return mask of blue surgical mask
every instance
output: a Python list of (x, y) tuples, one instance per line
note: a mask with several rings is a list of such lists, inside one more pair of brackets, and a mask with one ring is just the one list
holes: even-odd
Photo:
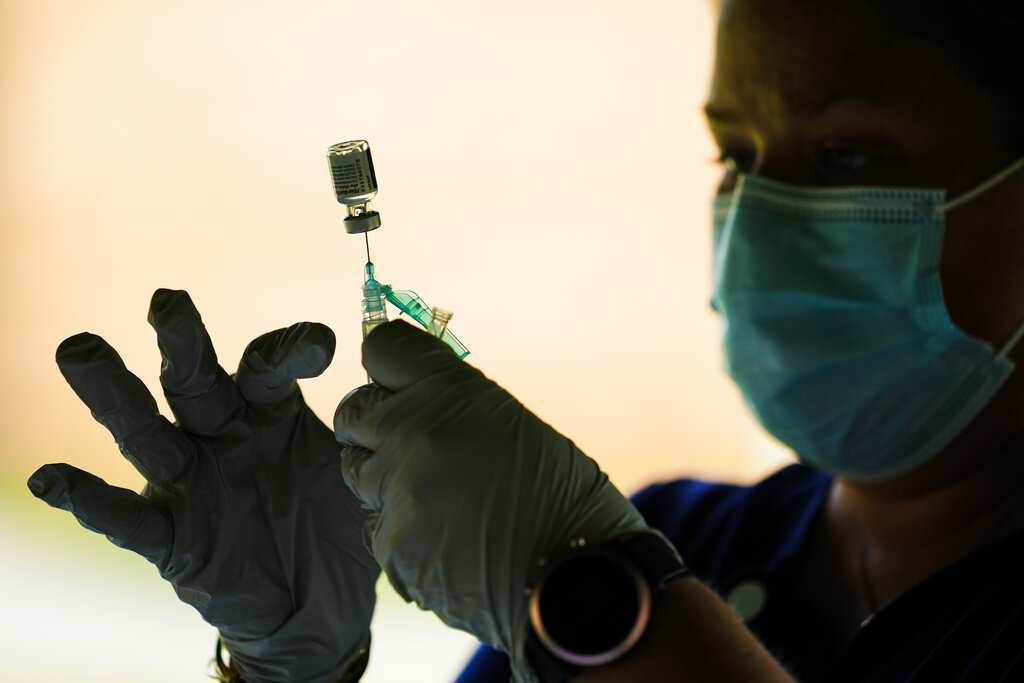
[(981, 194), (1024, 166), (1024, 158), (964, 194), (946, 202), (944, 190), (876, 187), (802, 188), (755, 176), (740, 175), (735, 189), (714, 199), (713, 308), (723, 316), (723, 366), (764, 428), (809, 464), (855, 479), (885, 479), (900, 475), (927, 461), (959, 434), (1002, 385), (1015, 366), (1006, 355), (1024, 333), (1024, 323), (998, 351), (984, 340), (969, 336), (952, 323), (943, 300), (939, 271), (946, 212)]

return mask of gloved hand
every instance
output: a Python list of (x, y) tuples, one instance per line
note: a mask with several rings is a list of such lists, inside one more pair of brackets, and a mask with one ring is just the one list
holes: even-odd
[(377, 327), (363, 343), (363, 364), (376, 383), (357, 389), (342, 401), (335, 415), (335, 435), (344, 445), (342, 467), (346, 482), (373, 509), (366, 530), (371, 549), (397, 591), (406, 599), (436, 613), (445, 623), (476, 635), (480, 640), (509, 654), (517, 680), (535, 680), (523, 651), (528, 633), (528, 599), (524, 590), (535, 579), (540, 559), (569, 550), (570, 541), (583, 536), (590, 545), (627, 532), (649, 530), (639, 513), (589, 457), (480, 372), (457, 358), (445, 344), (399, 320)]
[(28, 480), (33, 493), (51, 505), (71, 512), (83, 526), (152, 561), (179, 596), (219, 630), (224, 643), (246, 680), (262, 682), (334, 682), (368, 645), (378, 567), (361, 540), (365, 514), (341, 478), (338, 446), (332, 433), (306, 405), (295, 379), (320, 375), (332, 359), (336, 340), (330, 329), (318, 323), (301, 323), (260, 336), (247, 347), (234, 379), (219, 366), (209, 337), (189, 296), (183, 291), (158, 290), (152, 298), (149, 320), (156, 331), (163, 360), (160, 379), (177, 424), (165, 420), (144, 384), (126, 369), (117, 353), (100, 337), (83, 332), (62, 342), (56, 353), (60, 371), (97, 420), (111, 432), (122, 452), (149, 482), (141, 494), (110, 486), (93, 475), (66, 464), (45, 465)]

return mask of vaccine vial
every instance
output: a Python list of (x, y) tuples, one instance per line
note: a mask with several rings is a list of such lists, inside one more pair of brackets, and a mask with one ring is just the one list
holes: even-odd
[(347, 209), (344, 224), (347, 233), (364, 233), (375, 229), (381, 225), (380, 216), (373, 208), (371, 201), (377, 193), (377, 184), (368, 143), (364, 140), (355, 140), (332, 145), (327, 150), (327, 156), (336, 198)]

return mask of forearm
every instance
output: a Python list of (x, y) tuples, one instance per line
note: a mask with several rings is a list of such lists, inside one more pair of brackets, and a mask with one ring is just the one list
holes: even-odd
[(633, 650), (621, 659), (601, 667), (590, 669), (573, 679), (575, 683), (598, 683), (628, 680), (687, 682), (793, 682), (793, 678), (771, 656), (758, 640), (711, 590), (691, 576), (671, 581), (654, 602), (650, 623), (644, 637)]

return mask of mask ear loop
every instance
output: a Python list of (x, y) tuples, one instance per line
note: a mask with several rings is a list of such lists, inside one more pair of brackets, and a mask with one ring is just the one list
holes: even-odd
[(1009, 353), (1020, 341), (1024, 336), (1024, 321), (1022, 321), (1015, 330), (999, 349), (997, 353), (997, 358), (1002, 359), (1007, 357)]
[[(943, 207), (945, 213), (950, 211), (970, 201), (998, 184), (1024, 167), (1024, 156), (1007, 167), (1003, 169), (973, 188), (946, 202)], [(1006, 358), (1009, 354), (1024, 337), (1024, 319), (1016, 328), (998, 350), (996, 356), (999, 360)]]
[(944, 212), (948, 212), (972, 200), (998, 184), (1024, 167), (1024, 158), (1021, 158), (1009, 166), (1003, 169), (973, 188), (962, 193), (958, 196), (947, 201), (943, 206)]

